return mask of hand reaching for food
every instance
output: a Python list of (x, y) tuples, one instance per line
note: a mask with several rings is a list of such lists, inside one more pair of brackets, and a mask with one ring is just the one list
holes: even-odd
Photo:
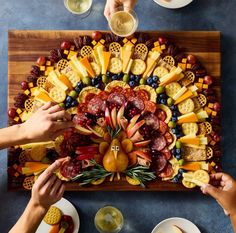
[(116, 11), (116, 8), (123, 6), (124, 8), (124, 10), (128, 11), (133, 9), (137, 1), (135, 0), (107, 0), (104, 11), (104, 14), (108, 21), (110, 16), (110, 15)]

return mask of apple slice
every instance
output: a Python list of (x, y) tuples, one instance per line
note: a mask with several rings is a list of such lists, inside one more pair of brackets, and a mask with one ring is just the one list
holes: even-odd
[(125, 107), (126, 106), (122, 105), (117, 114), (117, 123), (121, 128), (121, 122), (120, 121), (122, 118), (124, 114)]
[(144, 147), (148, 145), (151, 141), (152, 140), (147, 140), (143, 141), (134, 143), (134, 146), (139, 147)]
[(87, 135), (92, 135), (90, 134), (94, 133), (89, 130), (79, 125), (76, 125), (75, 128), (80, 134)]
[(136, 165), (137, 163), (137, 155), (133, 152), (132, 152), (128, 154), (129, 162), (129, 166), (131, 166), (131, 167)]
[(144, 140), (143, 136), (138, 132), (140, 131), (137, 131), (130, 139), (133, 143), (138, 142)]
[(96, 136), (100, 138), (104, 137), (102, 136), (104, 135), (99, 134), (99, 133), (89, 126), (86, 127)]
[(183, 233), (183, 232), (180, 228), (175, 225), (173, 225), (172, 228), (174, 231), (174, 233)]
[(114, 107), (111, 112), (111, 118), (112, 124), (114, 129), (116, 129), (117, 123), (117, 114), (116, 107)]
[(127, 129), (127, 134), (128, 138), (131, 138), (140, 127), (145, 124), (145, 120), (142, 120), (140, 121), (133, 126), (129, 129), (129, 125)]
[(98, 146), (80, 146), (76, 148), (76, 154), (94, 154), (98, 153)]
[(151, 158), (149, 154), (146, 152), (140, 150), (136, 150), (132, 152), (134, 153), (138, 156), (142, 158), (147, 160), (147, 161), (151, 162)]
[(126, 130), (128, 125), (128, 120), (124, 117), (123, 116), (120, 120), (120, 123), (123, 130)]
[(129, 124), (127, 128), (127, 130), (129, 130), (135, 125), (137, 121), (140, 116), (140, 114), (135, 115), (132, 119), (131, 119)]
[(107, 126), (111, 126), (112, 128), (112, 123), (110, 113), (109, 108), (106, 107), (105, 112), (105, 119)]

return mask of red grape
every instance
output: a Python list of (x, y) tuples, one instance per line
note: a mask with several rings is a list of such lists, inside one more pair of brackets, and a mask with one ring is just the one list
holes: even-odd
[(208, 85), (209, 85), (213, 84), (214, 80), (212, 76), (208, 75), (207, 74), (204, 78), (204, 83)]
[(16, 109), (14, 108), (9, 108), (8, 112), (8, 116), (11, 118), (14, 118), (15, 117), (17, 113), (16, 114)]
[(92, 36), (93, 40), (98, 41), (102, 38), (102, 33), (99, 31), (94, 31), (92, 34)]
[(161, 45), (163, 44), (167, 44), (168, 42), (168, 40), (164, 37), (159, 37), (158, 40)]
[(40, 66), (46, 65), (45, 64), (46, 62), (46, 58), (44, 56), (40, 56), (37, 60), (37, 64)]
[(61, 49), (65, 50), (69, 50), (71, 46), (71, 43), (68, 41), (63, 41), (61, 44)]
[(190, 54), (190, 55), (187, 56), (187, 59), (188, 63), (193, 64), (194, 64), (198, 61), (197, 60), (195, 56)]
[(221, 106), (219, 102), (215, 102), (213, 107), (214, 111), (219, 112), (221, 110)]
[(221, 139), (220, 135), (217, 133), (216, 132), (213, 136), (213, 140), (216, 142), (219, 142)]
[(22, 81), (21, 83), (21, 87), (23, 90), (27, 90), (28, 88), (28, 83), (26, 81)]

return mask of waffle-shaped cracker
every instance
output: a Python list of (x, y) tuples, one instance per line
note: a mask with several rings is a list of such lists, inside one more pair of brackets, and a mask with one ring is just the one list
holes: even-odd
[(48, 224), (50, 225), (54, 225), (60, 222), (62, 215), (62, 213), (60, 209), (54, 206), (51, 206), (45, 216), (43, 220)]
[(120, 54), (121, 46), (118, 42), (112, 42), (109, 46), (109, 50), (112, 54), (116, 55)]
[(165, 56), (163, 59), (166, 63), (173, 67), (175, 65), (175, 61), (173, 57), (168, 55), (169, 56)]
[(26, 177), (23, 182), (23, 187), (28, 190), (31, 190), (33, 186), (34, 182), (34, 176), (28, 176), (30, 177)]
[(202, 108), (203, 107), (207, 104), (207, 99), (205, 95), (201, 94), (200, 93), (197, 97), (198, 100)]
[(30, 99), (32, 98), (28, 99), (27, 99), (24, 104), (26, 111), (31, 112), (33, 108), (34, 103), (34, 99)]
[(187, 86), (192, 83), (194, 82), (195, 78), (195, 74), (191, 71), (187, 71), (186, 73), (185, 71), (185, 76), (181, 81), (181, 85), (186, 86)]
[(68, 65), (69, 64), (67, 60), (66, 59), (63, 59), (59, 60), (57, 64), (57, 68), (60, 72), (65, 69)]
[(37, 86), (43, 88), (45, 88), (45, 86), (47, 78), (44, 76), (42, 76), (38, 78), (37, 81)]
[(140, 43), (136, 45), (134, 50), (134, 54), (133, 56), (138, 59), (145, 60), (148, 54), (148, 48), (145, 44), (141, 43)]
[(206, 149), (207, 159), (211, 159), (213, 156), (213, 149), (210, 147), (206, 147)]
[(85, 47), (84, 45), (81, 49), (80, 53), (82, 57), (91, 56), (93, 52), (93, 48), (91, 46), (87, 46), (87, 44)]

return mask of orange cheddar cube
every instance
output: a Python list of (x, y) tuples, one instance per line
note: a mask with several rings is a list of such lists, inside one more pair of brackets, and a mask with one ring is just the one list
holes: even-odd
[(48, 103), (46, 102), (52, 101), (53, 103), (53, 101), (46, 92), (42, 91), (41, 92), (40, 91), (36, 97), (35, 95), (35, 99), (43, 103)]

